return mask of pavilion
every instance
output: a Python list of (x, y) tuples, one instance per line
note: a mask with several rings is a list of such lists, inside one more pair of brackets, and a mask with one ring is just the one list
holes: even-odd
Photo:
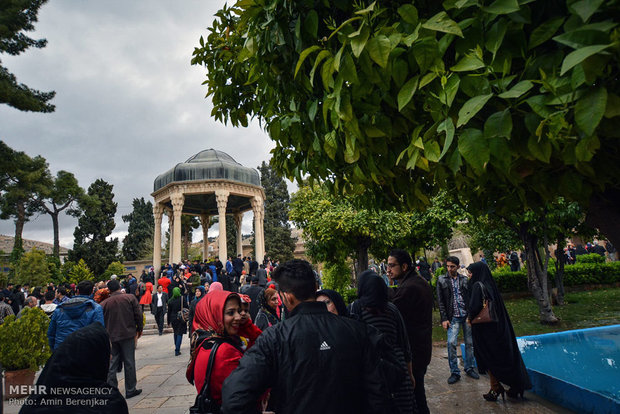
[(237, 233), (237, 254), (242, 254), (241, 226), (244, 212), (252, 210), (254, 214), (255, 246), (254, 256), (260, 263), (264, 255), (264, 204), (265, 194), (260, 182), (258, 170), (242, 166), (226, 153), (211, 148), (200, 152), (155, 178), (153, 191), (154, 205), (153, 210), (155, 224), (154, 237), (153, 265), (157, 273), (161, 266), (161, 226), (163, 214), (168, 215), (170, 230), (170, 252), (169, 263), (179, 263), (181, 259), (181, 218), (183, 214), (198, 216), (202, 225), (203, 237), (203, 259), (208, 258), (208, 230), (211, 216), (218, 215), (220, 232), (218, 249), (220, 258), (224, 263), (227, 259), (226, 220), (228, 214), (233, 216)]

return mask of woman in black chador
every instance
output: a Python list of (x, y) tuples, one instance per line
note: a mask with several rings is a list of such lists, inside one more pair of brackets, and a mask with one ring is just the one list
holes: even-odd
[[(491, 390), (482, 396), (488, 401), (497, 401), (499, 394), (504, 398), (505, 391), (510, 398), (523, 397), (523, 391), (532, 387), (517, 344), (513, 328), (502, 298), (487, 265), (482, 262), (477, 262), (470, 265), (467, 269), (470, 273), (469, 289), (470, 293), (468, 304), (468, 318), (474, 319), (483, 308), (484, 295), (492, 302), (492, 306), (497, 322), (472, 324), (472, 332), (475, 357), (480, 373), (488, 372), (491, 384)], [(506, 392), (503, 387), (502, 383), (510, 387)], [(484, 288), (484, 294), (482, 290), (482, 284)]]
[(110, 413), (119, 414), (128, 413), (128, 408), (125, 400), (116, 387), (106, 384), (110, 359), (110, 343), (109, 336), (104, 327), (97, 321), (70, 334), (54, 351), (40, 375), (36, 384), (44, 388), (36, 388), (45, 392), (30, 395), (20, 411), (20, 414), (39, 413)]

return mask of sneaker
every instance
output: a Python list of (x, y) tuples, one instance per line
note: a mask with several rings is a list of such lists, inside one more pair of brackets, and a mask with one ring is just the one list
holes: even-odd
[(449, 385), (450, 384), (453, 384), (459, 381), (460, 379), (460, 375), (456, 374), (452, 374), (447, 381)]
[(142, 393), (142, 389), (136, 389), (135, 391), (126, 394), (126, 399), (128, 399), (138, 395)]
[(480, 378), (477, 372), (472, 368), (472, 369), (467, 370), (466, 373), (468, 376), (474, 379), (478, 379)]

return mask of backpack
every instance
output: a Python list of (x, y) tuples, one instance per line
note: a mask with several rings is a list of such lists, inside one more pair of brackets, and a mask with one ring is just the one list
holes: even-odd
[[(387, 386), (389, 403), (391, 407), (390, 412), (398, 412), (395, 402), (395, 391), (400, 388), (408, 373), (407, 368), (402, 365), (393, 352), (392, 347), (389, 343), (385, 335), (372, 325), (366, 324), (368, 328), (368, 336), (371, 344), (377, 352), (379, 356), (379, 371), (384, 383)], [(350, 305), (350, 312), (352, 317), (362, 322), (361, 316), (362, 310), (357, 300)]]

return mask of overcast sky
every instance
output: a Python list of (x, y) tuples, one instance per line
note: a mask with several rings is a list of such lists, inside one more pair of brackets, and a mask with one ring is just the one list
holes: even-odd
[[(112, 184), (118, 208), (114, 236), (125, 237), (127, 226), (120, 217), (130, 212), (132, 199), (142, 197), (150, 201), (155, 177), (201, 150), (212, 148), (226, 152), (243, 165), (254, 168), (270, 158), (272, 143), (256, 122), (251, 127), (238, 129), (218, 123), (209, 116), (212, 108), (210, 99), (205, 99), (206, 87), (201, 85), (205, 77), (205, 68), (190, 65), (192, 51), (213, 20), (213, 15), (225, 2), (220, 0), (79, 1), (69, 0), (51, 0), (40, 9), (36, 32), (29, 32), (31, 37), (48, 39), (48, 45), (42, 49), (31, 49), (17, 57), (1, 55), (2, 62), (21, 82), (41, 91), (55, 90), (56, 111), (51, 114), (21, 112), (6, 105), (0, 105), (0, 139), (16, 150), (25, 151), (29, 156), (43, 155), (53, 175), (60, 169), (73, 172), (84, 189), (99, 177)], [(51, 219), (46, 215), (31, 219), (24, 228), (23, 238), (53, 242)], [(62, 246), (71, 248), (76, 219), (65, 216), (61, 220), (60, 241)], [(13, 220), (0, 221), (0, 234), (14, 235)], [(251, 213), (246, 213), (243, 232), (251, 232)], [(208, 235), (215, 236), (218, 231), (215, 225)], [(202, 236), (194, 236), (196, 242)]]

